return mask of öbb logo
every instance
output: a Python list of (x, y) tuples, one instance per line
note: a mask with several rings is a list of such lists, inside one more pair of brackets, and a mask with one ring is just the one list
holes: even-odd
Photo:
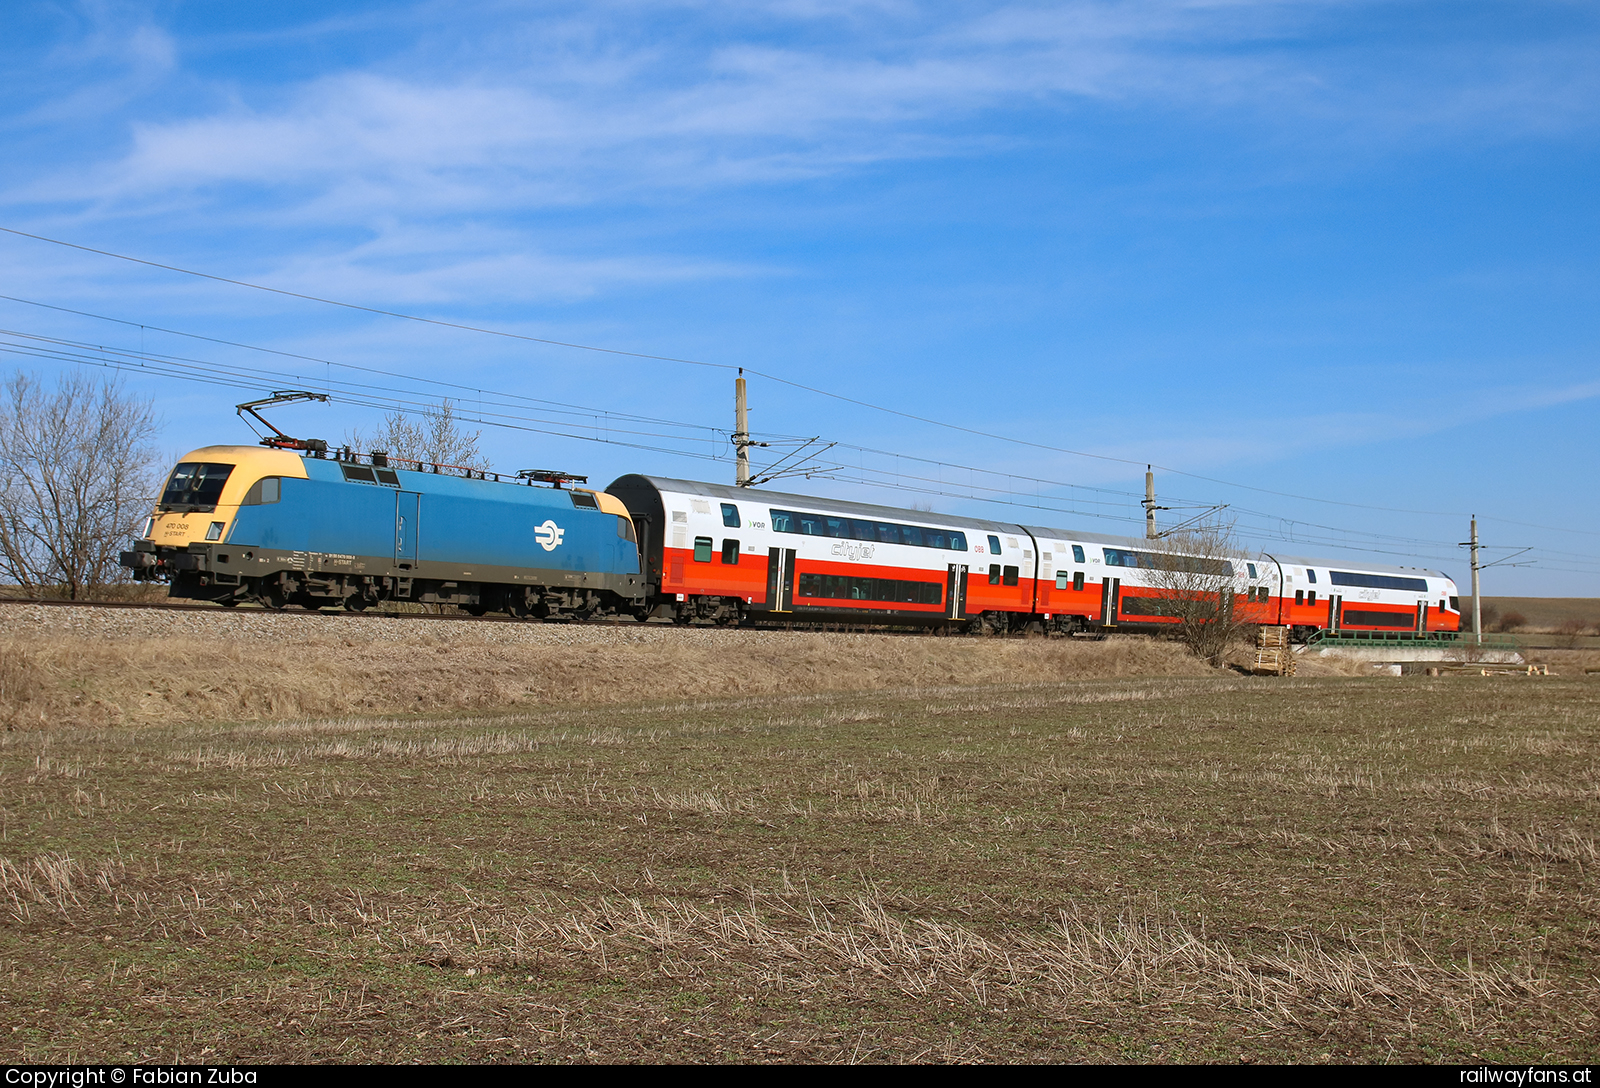
[(561, 544), (564, 533), (564, 529), (556, 525), (553, 520), (547, 520), (535, 529), (536, 542), (546, 551), (552, 551)]

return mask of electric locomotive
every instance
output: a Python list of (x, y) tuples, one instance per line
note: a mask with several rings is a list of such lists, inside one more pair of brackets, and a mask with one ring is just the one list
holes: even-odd
[(360, 610), (384, 602), (450, 603), (476, 615), (493, 609), (530, 618), (588, 617), (637, 611), (645, 598), (633, 523), (623, 502), (603, 492), (561, 485), (583, 479), (559, 473), (530, 473), (514, 481), (490, 474), (393, 461), (381, 453), (302, 456), (283, 448), (208, 446), (191, 452), (175, 467), (140, 540), (120, 560), (141, 580), (170, 580), (172, 596), (233, 606), (242, 602)]

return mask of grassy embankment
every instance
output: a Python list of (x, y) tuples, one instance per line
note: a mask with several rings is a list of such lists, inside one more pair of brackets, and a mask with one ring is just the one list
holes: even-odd
[(22, 729), (0, 737), (0, 1034), (9, 1060), (946, 1060), (1595, 1060), (1600, 960), (1600, 685), (1580, 679), (1253, 679), (1213, 675), (864, 693), (778, 694), (526, 709), (496, 715)]

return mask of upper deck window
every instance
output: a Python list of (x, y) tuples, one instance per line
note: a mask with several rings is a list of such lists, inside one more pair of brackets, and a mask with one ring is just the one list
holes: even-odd
[(724, 526), (738, 528), (742, 525), (737, 505), (731, 503), (721, 503), (720, 507)]
[(965, 534), (959, 531), (841, 517), (819, 515), (776, 509), (769, 510), (772, 528), (775, 532), (935, 548), (957, 551), (967, 551)]
[(213, 512), (219, 500), (222, 490), (235, 466), (228, 464), (184, 462), (177, 465), (162, 495), (159, 506), (163, 512)]
[(1233, 577), (1234, 569), (1230, 561), (1191, 556), (1155, 553), (1126, 549), (1104, 548), (1105, 565), (1122, 567), (1179, 571), (1216, 576)]
[(1355, 572), (1329, 571), (1329, 578), (1333, 585), (1351, 587), (1385, 589), (1426, 593), (1428, 589), (1426, 579)]

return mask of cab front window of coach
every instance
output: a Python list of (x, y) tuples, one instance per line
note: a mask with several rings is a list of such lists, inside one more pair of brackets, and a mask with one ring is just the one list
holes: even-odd
[(737, 528), (741, 526), (741, 522), (739, 512), (736, 505), (729, 503), (722, 503), (720, 506), (724, 526)]
[(712, 539), (708, 537), (696, 537), (694, 543), (694, 562), (710, 563), (713, 548)]
[(241, 505), (261, 505), (278, 503), (281, 498), (281, 478), (275, 477), (266, 477), (254, 483), (241, 500)]
[(164, 512), (214, 512), (224, 486), (235, 466), (228, 464), (202, 463), (180, 463), (176, 467), (162, 495), (159, 508)]

